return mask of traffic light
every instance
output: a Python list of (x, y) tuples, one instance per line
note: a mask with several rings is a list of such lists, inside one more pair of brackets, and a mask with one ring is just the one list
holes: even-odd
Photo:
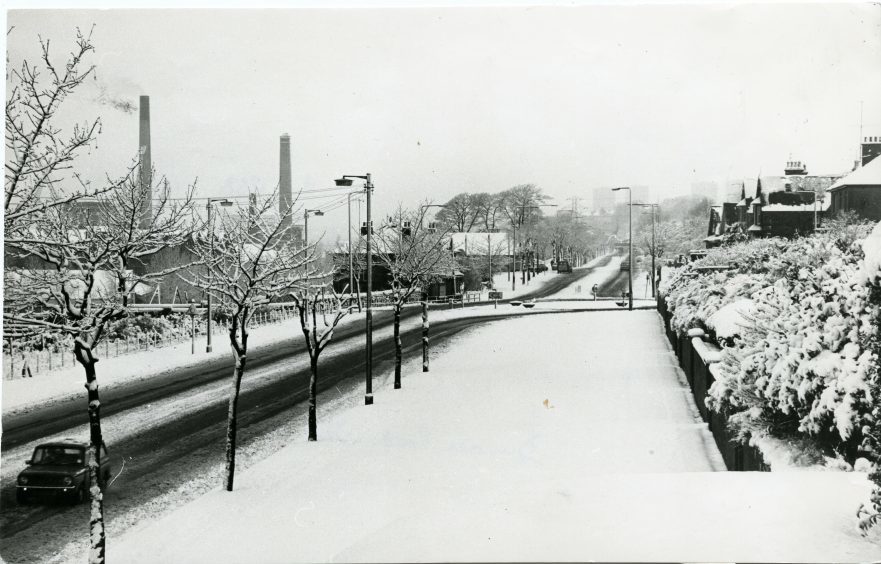
[[(367, 233), (367, 222), (362, 222), (361, 231), (361, 235), (366, 237)], [(371, 235), (374, 234), (373, 226), (373, 222), (371, 220), (370, 225), (371, 229), (370, 230)]]

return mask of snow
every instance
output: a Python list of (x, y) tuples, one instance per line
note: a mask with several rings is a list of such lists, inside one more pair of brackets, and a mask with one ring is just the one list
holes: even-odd
[(829, 210), (831, 206), (831, 198), (824, 198), (816, 203), (809, 203), (797, 205), (775, 204), (769, 204), (762, 206), (763, 212), (825, 212)]
[(717, 338), (724, 339), (731, 338), (742, 333), (745, 324), (754, 310), (755, 305), (752, 300), (744, 298), (725, 305), (718, 310), (707, 319), (706, 323), (708, 327), (714, 330)]
[(881, 161), (874, 159), (872, 161), (836, 181), (827, 191), (833, 191), (845, 186), (877, 186), (881, 185)]
[[(516, 280), (515, 289), (511, 291), (511, 281), (508, 273), (502, 272), (493, 274), (493, 285), (496, 291), (501, 291), (504, 299), (512, 299), (534, 291), (540, 288), (552, 280), (556, 273), (549, 268), (546, 272), (540, 273), (533, 277), (524, 285), (521, 281), (522, 279), (520, 271), (516, 272)], [(481, 292), (481, 300), (488, 300), (488, 290)]]
[(711, 343), (704, 341), (702, 338), (696, 337), (691, 340), (694, 349), (706, 364), (710, 364), (720, 362), (721, 358), (721, 349), (717, 346)]
[(881, 221), (874, 228), (871, 233), (862, 243), (862, 248), (865, 256), (858, 275), (860, 280), (864, 283), (869, 284), (877, 284), (881, 283)]
[[(375, 405), (319, 414), (319, 442), (310, 444), (302, 435), (274, 455), (238, 473), (235, 492), (214, 491), (158, 520), (132, 529), (123, 537), (109, 540), (109, 550), (119, 562), (463, 561), (468, 560), (852, 561), (881, 559), (881, 547), (860, 537), (853, 525), (855, 508), (869, 494), (865, 474), (829, 472), (771, 473), (717, 473), (724, 467), (706, 426), (700, 421), (655, 312), (594, 312), (513, 319), (489, 324), (460, 335), (454, 347), (432, 359), (432, 372), (422, 374), (418, 357), (405, 364), (403, 390), (391, 391), (390, 370), (377, 375)], [(641, 354), (622, 354), (622, 342), (637, 349)]]
[[(95, 352), (100, 360), (96, 368), (98, 384), (101, 390), (127, 382), (145, 379), (176, 369), (197, 365), (210, 360), (230, 357), (228, 336), (216, 327), (213, 333), (212, 353), (205, 353), (206, 337), (202, 336), (196, 338), (196, 354), (191, 354), (191, 342), (187, 340), (173, 346), (147, 350), (105, 359), (101, 354), (103, 348), (100, 344)], [(2, 410), (5, 416), (32, 409), (38, 405), (45, 405), (72, 396), (81, 395), (85, 379), (82, 366), (72, 361), (64, 367), (26, 379), (2, 380)], [(291, 319), (249, 329), (249, 355), (254, 356), (262, 349), (284, 341), (303, 339), (298, 319)], [(343, 319), (338, 327), (352, 322), (363, 321), (365, 315), (355, 313)]]

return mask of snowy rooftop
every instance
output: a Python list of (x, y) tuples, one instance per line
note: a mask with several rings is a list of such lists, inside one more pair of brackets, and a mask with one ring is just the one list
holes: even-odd
[(881, 157), (878, 157), (835, 182), (828, 190), (836, 190), (846, 186), (881, 186)]
[(509, 245), (509, 237), (507, 233), (501, 232), (459, 232), (450, 234), (455, 252), (460, 252), (469, 255), (486, 255), (488, 247), (493, 255), (508, 253)]

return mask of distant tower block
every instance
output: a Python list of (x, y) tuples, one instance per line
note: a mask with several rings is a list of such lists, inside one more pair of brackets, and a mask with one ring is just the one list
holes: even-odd
[[(292, 202), (291, 168), (290, 137), (288, 134), (281, 134), (280, 139), (279, 200), (279, 210), (281, 216), (288, 210)], [(285, 219), (285, 225), (288, 226), (292, 223), (289, 214)]]
[(139, 144), (139, 152), (140, 164), (138, 180), (140, 190), (150, 196), (144, 199), (141, 217), (141, 226), (148, 225), (151, 220), (152, 214), (152, 168), (151, 151), (150, 128), (150, 113), (149, 96), (142, 96), (139, 99), (140, 111)]

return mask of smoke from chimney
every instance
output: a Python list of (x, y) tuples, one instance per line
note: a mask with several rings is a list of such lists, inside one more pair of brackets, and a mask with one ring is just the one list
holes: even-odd
[(151, 197), (144, 198), (141, 220), (142, 226), (149, 225), (152, 215), (152, 170), (151, 151), (150, 128), (150, 113), (149, 96), (142, 95), (139, 99), (140, 109), (139, 144), (139, 149), (140, 165), (138, 178), (140, 190)]

